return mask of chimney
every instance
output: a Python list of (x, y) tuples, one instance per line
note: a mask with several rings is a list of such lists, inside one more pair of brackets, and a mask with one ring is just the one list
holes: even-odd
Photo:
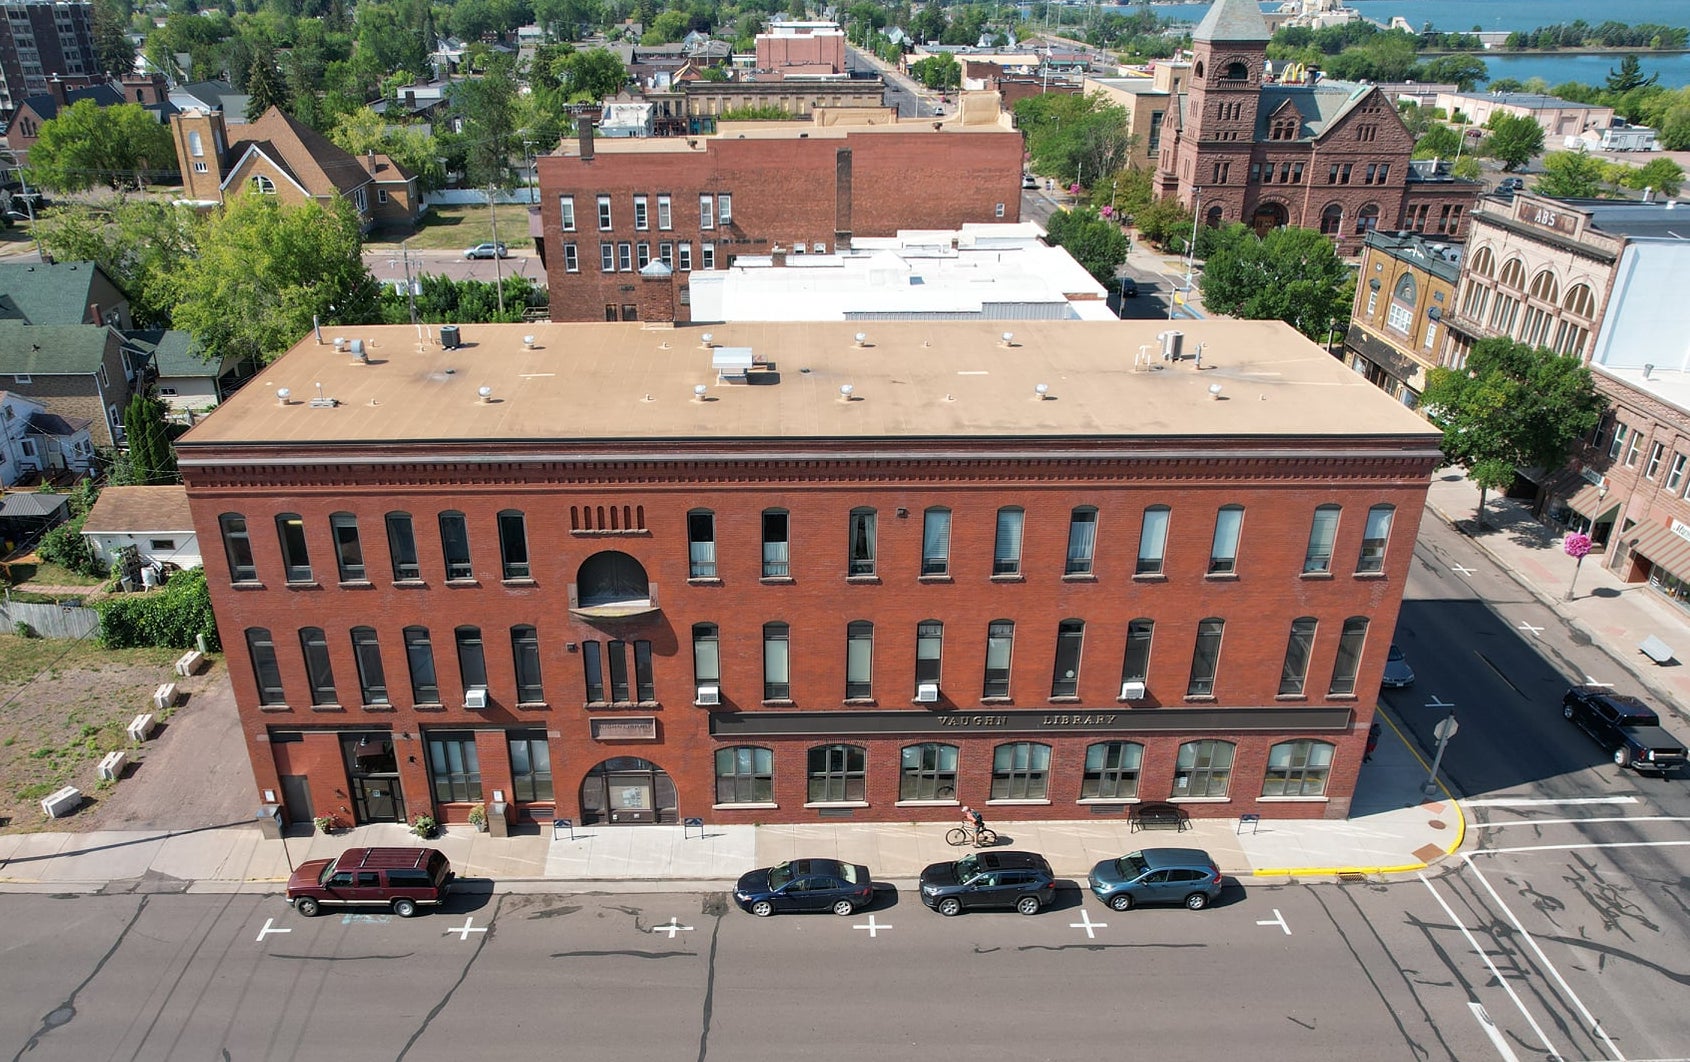
[(376, 154), (372, 148), (367, 152), (366, 161), (366, 167), (368, 171), (373, 177), (377, 172)]
[(586, 162), (594, 159), (594, 131), (592, 122), (584, 115), (578, 118), (579, 136), (579, 157)]
[(404, 101), (408, 109), (414, 109), (416, 105), (416, 92), (413, 90), (407, 90), (404, 94)]
[(93, 324), (99, 326), (103, 326), (105, 322), (103, 318), (101, 309), (98, 303), (91, 303), (89, 307), (89, 311)]
[(56, 75), (50, 79), (48, 86), (49, 92), (59, 107), (63, 107), (67, 105), (66, 89), (61, 79)]

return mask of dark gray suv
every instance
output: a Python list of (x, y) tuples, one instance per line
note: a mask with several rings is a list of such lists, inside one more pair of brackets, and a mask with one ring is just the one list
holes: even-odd
[(1188, 848), (1149, 848), (1097, 863), (1088, 876), (1089, 887), (1098, 898), (1117, 911), (1125, 911), (1138, 904), (1182, 904), (1192, 910), (1200, 910), (1219, 897), (1222, 886), (1222, 875), (1211, 856), (1203, 850)]
[(926, 905), (943, 915), (954, 916), (966, 909), (995, 907), (1013, 908), (1023, 914), (1035, 914), (1055, 898), (1055, 879), (1048, 862), (1040, 854), (1014, 851), (987, 851), (968, 855), (958, 861), (934, 864), (923, 870), (920, 877), (921, 898)]

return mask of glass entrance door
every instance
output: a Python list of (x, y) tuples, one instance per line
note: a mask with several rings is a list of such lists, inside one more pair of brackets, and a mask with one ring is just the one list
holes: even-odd
[(385, 731), (345, 733), (340, 739), (352, 797), (355, 825), (373, 822), (404, 822), (406, 817), (392, 733)]
[(678, 821), (676, 791), (672, 780), (665, 771), (648, 761), (631, 757), (619, 757), (601, 762), (589, 771), (581, 790), (582, 824), (628, 824), (673, 823)]

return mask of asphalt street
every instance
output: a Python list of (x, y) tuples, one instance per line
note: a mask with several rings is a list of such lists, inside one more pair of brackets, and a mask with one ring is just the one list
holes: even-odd
[(1648, 1060), (1690, 1057), (1690, 1013), (1680, 1004), (1690, 975), (1690, 780), (1624, 773), (1559, 714), (1559, 695), (1571, 677), (1629, 685), (1623, 662), (1608, 658), (1444, 523), (1424, 522), (1397, 637), (1419, 675), (1415, 686), (1383, 695), (1392, 715), (1432, 758), (1432, 726), (1453, 712), (1460, 725), (1442, 762), (1467, 804), (1468, 844), (1434, 870), (1390, 880), (1232, 884), (1212, 909), (1111, 911), (1072, 883), (1038, 916), (980, 912), (944, 919), (888, 884), (867, 912), (753, 919), (720, 894), (527, 894), (476, 881), (444, 909), (409, 921), (378, 913), (301, 918), (273, 894), (184, 894), (185, 882), (143, 882), (136, 893), (115, 895), (0, 894), (0, 1053), (32, 1059), (588, 1057), (611, 1060), (762, 1060), (864, 1056), (895, 1060), (984, 1055), (1066, 1060), (1094, 1056), (1327, 1060)]

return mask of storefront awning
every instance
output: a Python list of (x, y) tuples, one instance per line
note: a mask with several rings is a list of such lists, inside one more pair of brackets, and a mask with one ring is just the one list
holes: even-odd
[[(1581, 480), (1581, 485), (1568, 496), (1568, 507), (1580, 515), (1593, 520), (1606, 508), (1605, 502), (1606, 492), (1604, 488)], [(1619, 504), (1617, 498), (1615, 504)]]
[(1656, 525), (1641, 525), (1626, 534), (1626, 540), (1634, 552), (1646, 558), (1656, 567), (1678, 577), (1690, 577), (1690, 542), (1667, 527)]

